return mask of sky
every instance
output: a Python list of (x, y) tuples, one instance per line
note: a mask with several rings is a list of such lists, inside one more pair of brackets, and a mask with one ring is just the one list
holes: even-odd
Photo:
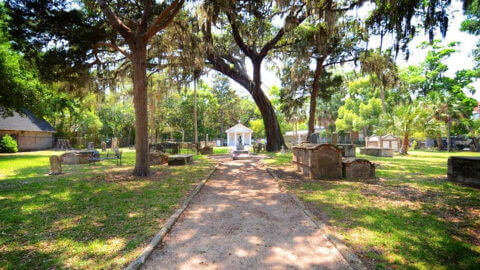
[[(453, 1), (449, 11), (450, 15), (449, 27), (445, 38), (441, 37), (440, 33), (434, 38), (438, 39), (442, 39), (442, 44), (445, 45), (454, 41), (462, 42), (457, 48), (458, 52), (454, 53), (444, 62), (449, 66), (449, 70), (446, 76), (453, 76), (456, 71), (463, 69), (470, 69), (474, 67), (473, 58), (471, 54), (472, 49), (474, 49), (479, 38), (464, 32), (460, 31), (460, 26), (465, 17), (463, 14), (461, 1)], [(416, 65), (420, 63), (424, 60), (427, 51), (417, 48), (423, 41), (428, 41), (428, 35), (421, 33), (414, 38), (409, 44), (410, 54), (408, 61), (405, 58), (401, 53), (397, 58), (397, 64), (401, 67), (412, 65)], [(270, 88), (273, 86), (280, 86), (280, 81), (276, 74), (262, 66), (262, 83), (264, 88)], [(249, 94), (243, 87), (233, 81), (232, 82), (232, 86), (240, 96), (248, 96)], [(478, 81), (473, 84), (477, 90), (474, 95), (467, 93), (468, 96), (473, 97), (480, 101), (480, 81)], [(247, 70), (251, 76), (251, 64), (247, 61)], [(389, 44), (388, 39), (383, 44)]]

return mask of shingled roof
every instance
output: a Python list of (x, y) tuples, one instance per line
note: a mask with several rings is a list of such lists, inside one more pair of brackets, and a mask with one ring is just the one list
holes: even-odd
[(54, 128), (47, 122), (42, 118), (38, 118), (34, 116), (31, 112), (25, 109), (22, 109), (23, 115), (13, 111), (13, 115), (5, 117), (0, 116), (0, 130), (23, 131), (30, 131), (51, 132), (55, 132)]

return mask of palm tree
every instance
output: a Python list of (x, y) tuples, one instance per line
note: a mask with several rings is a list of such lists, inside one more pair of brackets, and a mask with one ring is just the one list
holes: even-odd
[(435, 119), (444, 123), (446, 128), (447, 138), (447, 150), (452, 152), (451, 145), (451, 131), (452, 123), (459, 120), (463, 118), (462, 105), (463, 105), (461, 100), (458, 100), (456, 96), (453, 96), (448, 93), (429, 92), (429, 105), (432, 110), (433, 116)]
[(413, 104), (400, 105), (395, 108), (391, 114), (384, 115), (377, 131), (381, 133), (391, 133), (397, 136), (402, 137), (402, 146), (400, 152), (402, 154), (408, 154), (409, 142), (410, 138), (412, 134), (419, 130), (423, 130), (428, 118), (428, 111), (422, 103), (418, 102), (414, 102)]

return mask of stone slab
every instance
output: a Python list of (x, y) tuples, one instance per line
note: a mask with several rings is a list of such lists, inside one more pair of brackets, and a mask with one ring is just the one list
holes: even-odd
[(191, 164), (193, 161), (193, 155), (190, 155), (187, 154), (183, 155), (173, 155), (168, 157), (168, 165), (171, 166), (184, 165)]
[(394, 149), (384, 148), (360, 148), (360, 154), (373, 156), (388, 157), (393, 157), (394, 153)]
[(342, 159), (343, 172), (343, 176), (348, 179), (366, 179), (375, 177), (375, 167), (373, 163), (365, 159), (347, 158)]
[(456, 182), (475, 187), (480, 188), (480, 157), (463, 157), (453, 156), (448, 159), (448, 168), (447, 175), (449, 181)]

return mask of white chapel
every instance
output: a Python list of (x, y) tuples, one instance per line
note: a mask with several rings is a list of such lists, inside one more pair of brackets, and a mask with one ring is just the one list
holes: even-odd
[(240, 123), (239, 123), (225, 131), (227, 134), (227, 145), (230, 146), (235, 146), (241, 143), (241, 144), (246, 145), (251, 145), (251, 139), (253, 131)]

